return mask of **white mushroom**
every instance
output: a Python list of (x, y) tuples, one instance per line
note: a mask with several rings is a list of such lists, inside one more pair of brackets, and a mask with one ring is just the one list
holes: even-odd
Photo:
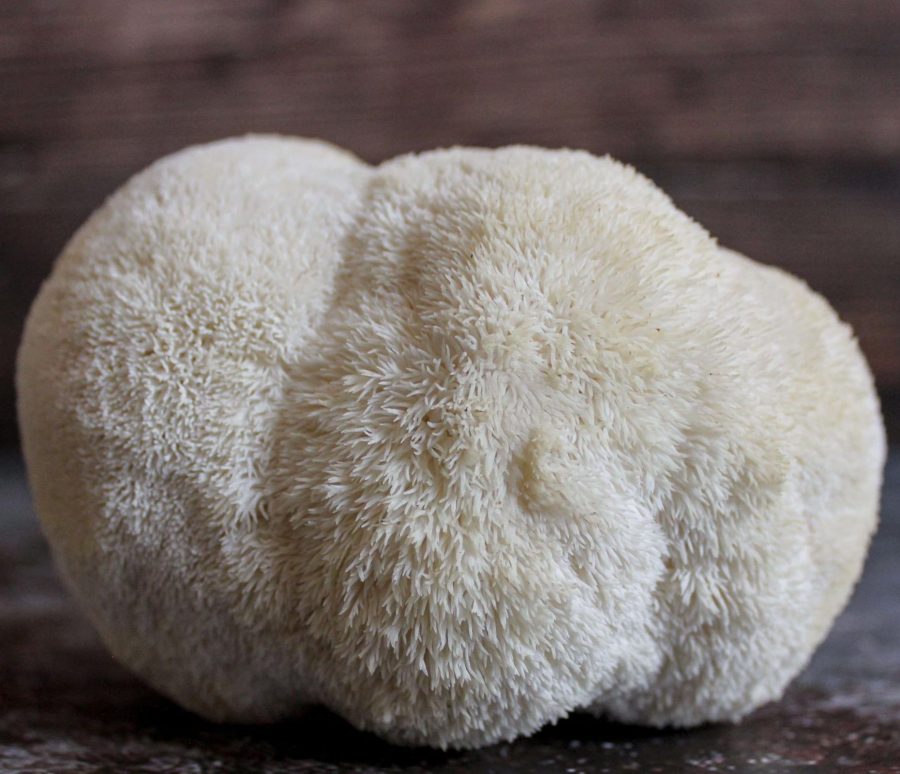
[(323, 142), (250, 136), (182, 151), (139, 173), (94, 214), (69, 243), (31, 311), (20, 353), (18, 387), (21, 428), (36, 506), (61, 571), (112, 653), (159, 690), (207, 718), (271, 722), (318, 702), (394, 742), (468, 748), (522, 735), (579, 708), (629, 722), (680, 726), (739, 718), (779, 694), (804, 665), (849, 596), (875, 525), (885, 440), (871, 377), (852, 335), (823, 299), (789, 275), (722, 249), (648, 180), (610, 158), (533, 148), (454, 149), (401, 157), (374, 168)]

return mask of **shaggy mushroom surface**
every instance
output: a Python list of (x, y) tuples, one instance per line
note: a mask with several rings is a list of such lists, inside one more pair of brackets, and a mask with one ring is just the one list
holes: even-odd
[(255, 135), (191, 148), (157, 162), (116, 192), (71, 239), (33, 305), (19, 353), (19, 419), (36, 507), (61, 572), (112, 653), (161, 692), (206, 717), (226, 721), (272, 722), (319, 703), (396, 743), (469, 748), (528, 733), (577, 709), (636, 723), (683, 726), (738, 718), (779, 695), (808, 659), (849, 597), (875, 526), (886, 441), (871, 376), (848, 326), (802, 281), (722, 248), (645, 177), (609, 158), (527, 147), (443, 150), (395, 158), (375, 168), (324, 142)]

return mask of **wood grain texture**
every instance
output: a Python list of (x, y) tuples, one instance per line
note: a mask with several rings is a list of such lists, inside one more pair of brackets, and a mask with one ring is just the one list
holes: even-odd
[(245, 0), (184, 0), (171, 4), (134, 0), (0, 1), (0, 412), (0, 444), (15, 441), (12, 382), (14, 354), (27, 306), (67, 237), (105, 196), (154, 158), (188, 144), (256, 130), (326, 137), (373, 162), (407, 151), (454, 144), (499, 145), (515, 142), (584, 148), (621, 157), (652, 177), (726, 245), (801, 275), (853, 324), (875, 371), (895, 438), (900, 438), (900, 86), (900, 4), (893, 0), (801, 0), (593, 2), (474, 0), (357, 2)]

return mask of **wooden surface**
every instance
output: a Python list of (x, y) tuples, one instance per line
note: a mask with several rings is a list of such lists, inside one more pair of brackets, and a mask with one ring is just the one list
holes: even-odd
[(356, 2), (249, 0), (180, 0), (171, 4), (137, 0), (1, 1), (0, 6), (0, 354), (0, 444), (14, 442), (12, 375), (14, 353), (26, 308), (70, 232), (119, 184), (153, 159), (185, 145), (252, 130), (319, 136), (342, 144), (373, 163), (398, 153), (456, 143), (492, 146), (515, 142), (578, 147), (618, 156), (650, 175), (725, 244), (798, 273), (826, 295), (856, 328), (877, 376), (895, 439), (900, 435), (900, 4), (895, 0), (801, 0), (589, 2), (486, 0)]
[(213, 772), (221, 774), (244, 772), (452, 772), (462, 774), (518, 772), (769, 772), (791, 771), (900, 772), (900, 563), (900, 456), (895, 455), (888, 467), (881, 528), (872, 547), (865, 574), (849, 606), (807, 668), (782, 701), (763, 707), (738, 726), (710, 726), (688, 731), (661, 731), (609, 724), (578, 714), (528, 739), (461, 754), (391, 747), (369, 734), (360, 733), (324, 710), (273, 727), (216, 726), (182, 711), (141, 684), (111, 659), (61, 588), (32, 515), (18, 462), (0, 465), (0, 772), (145, 772)]

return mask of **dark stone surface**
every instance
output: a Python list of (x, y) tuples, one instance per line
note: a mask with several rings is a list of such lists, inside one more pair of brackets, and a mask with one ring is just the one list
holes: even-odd
[(861, 582), (849, 606), (810, 665), (780, 702), (766, 706), (738, 726), (711, 726), (685, 732), (651, 730), (606, 723), (576, 715), (530, 738), (473, 752), (449, 753), (395, 748), (354, 729), (326, 711), (315, 711), (293, 722), (269, 727), (218, 727), (186, 713), (142, 685), (108, 656), (59, 584), (31, 511), (20, 465), (13, 460), (0, 467), (0, 771), (31, 772), (359, 772), (451, 772), (784, 771), (802, 767), (829, 771), (900, 772), (900, 503), (900, 456), (895, 455), (888, 467), (882, 523)]

